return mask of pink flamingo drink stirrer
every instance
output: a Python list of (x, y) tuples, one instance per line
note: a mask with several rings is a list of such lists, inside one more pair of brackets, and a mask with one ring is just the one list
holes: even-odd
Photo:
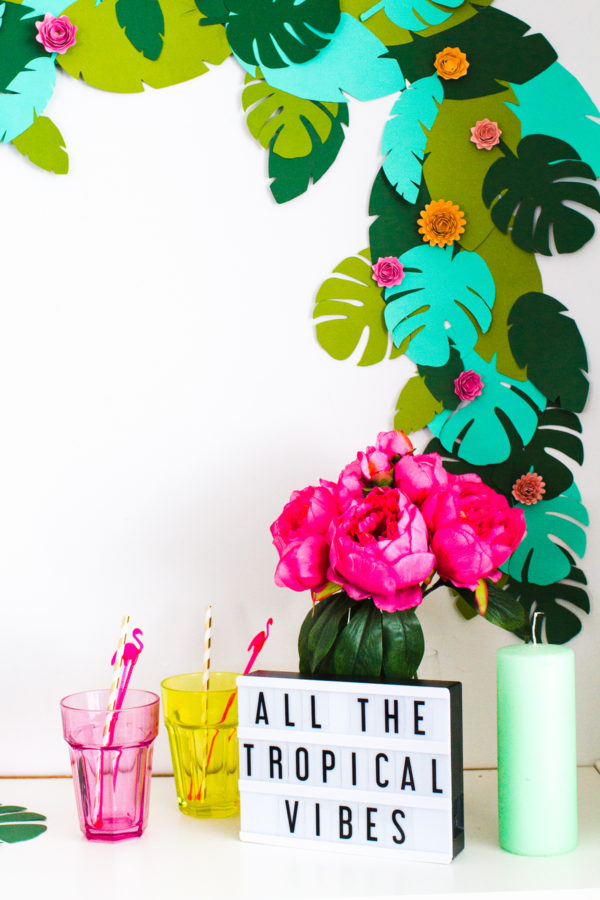
[[(242, 674), (247, 675), (251, 670), (255, 661), (265, 644), (269, 636), (269, 630), (273, 623), (273, 619), (269, 618), (266, 624), (266, 630), (258, 633), (251, 641), (248, 647), (248, 651), (251, 652), (251, 656)], [(218, 724), (220, 725), (225, 722), (228, 713), (236, 697), (236, 691), (233, 691), (229, 698), (222, 716)], [(205, 771), (208, 775), (209, 766), (216, 739), (219, 733), (219, 729), (217, 728), (212, 738), (207, 758)], [(196, 800), (201, 799), (203, 795), (202, 784), (200, 790), (196, 796)], [(191, 782), (190, 786), (189, 799), (193, 794), (193, 786)], [(230, 741), (235, 734), (235, 729), (233, 729), (228, 739)]]

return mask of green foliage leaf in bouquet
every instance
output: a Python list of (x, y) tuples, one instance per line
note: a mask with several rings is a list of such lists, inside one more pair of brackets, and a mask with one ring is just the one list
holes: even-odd
[[(487, 582), (488, 598), (487, 608), (483, 617), (493, 624), (504, 629), (515, 633), (525, 628), (528, 620), (526, 610), (516, 597), (493, 582)], [(453, 587), (452, 589), (460, 598), (456, 606), (466, 618), (473, 618), (479, 611), (474, 592), (466, 588)]]

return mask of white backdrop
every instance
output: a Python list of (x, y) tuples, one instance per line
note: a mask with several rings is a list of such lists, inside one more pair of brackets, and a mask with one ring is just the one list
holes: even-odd
[[(293, 490), (336, 473), (379, 432), (392, 426), (395, 398), (414, 368), (406, 359), (362, 369), (331, 360), (316, 342), (311, 319), (315, 290), (340, 260), (367, 245), (369, 188), (380, 164), (379, 135), (393, 101), (351, 102), (348, 136), (333, 169), (303, 197), (279, 208), (267, 188), (266, 154), (247, 133), (240, 101), (242, 70), (232, 59), (199, 79), (176, 87), (134, 95), (108, 95), (61, 75), (47, 111), (67, 138), (72, 173), (53, 177), (26, 163), (12, 147), (0, 148), (2, 304), (0, 314), (0, 672), (0, 774), (65, 773), (68, 767), (57, 702), (66, 693), (110, 684), (110, 660), (124, 611), (143, 629), (146, 646), (134, 675), (134, 686), (158, 690), (161, 678), (200, 666), (204, 604), (214, 604), (213, 666), (222, 669), (243, 669), (248, 641), (272, 615), (276, 624), (260, 660), (262, 668), (296, 669), (296, 637), (310, 597), (275, 588), (269, 526)], [(436, 594), (420, 608), (428, 646), (438, 649), (441, 677), (464, 681), (466, 765), (495, 765), (495, 649), (514, 639), (480, 619), (465, 623), (447, 597)], [(593, 519), (586, 562), (593, 604), (598, 602), (598, 412), (600, 236), (575, 256), (541, 261), (546, 290), (570, 308), (586, 340), (594, 385), (584, 420), (587, 464), (577, 479)], [(556, 46), (561, 60), (600, 101), (600, 5), (594, 0), (507, 0), (495, 4), (529, 22)], [(579, 761), (587, 764), (600, 755), (599, 615), (594, 611), (572, 645), (577, 657)], [(171, 769), (164, 729), (157, 742), (156, 771)]]

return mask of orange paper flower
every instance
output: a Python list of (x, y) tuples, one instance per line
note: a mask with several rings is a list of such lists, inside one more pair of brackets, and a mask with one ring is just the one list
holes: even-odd
[(465, 230), (466, 221), (463, 213), (458, 206), (450, 201), (431, 201), (420, 214), (422, 218), (418, 218), (419, 233), (423, 235), (423, 241), (440, 246), (451, 245)]
[(447, 80), (452, 79), (457, 79), (463, 77), (467, 72), (469, 65), (466, 54), (461, 51), (458, 47), (447, 47), (436, 55), (435, 62), (435, 67), (439, 76)]

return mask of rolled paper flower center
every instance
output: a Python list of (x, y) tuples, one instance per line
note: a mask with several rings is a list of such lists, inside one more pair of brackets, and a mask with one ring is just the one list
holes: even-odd
[(446, 213), (442, 213), (442, 214), (435, 216), (432, 221), (431, 227), (436, 233), (444, 235), (447, 234), (454, 229), (456, 223), (454, 219)]
[(441, 64), (445, 72), (452, 74), (457, 70), (459, 64), (457, 59), (451, 56), (447, 56), (442, 59)]
[(512, 488), (512, 496), (519, 502), (525, 505), (534, 505), (541, 499), (545, 493), (545, 483), (540, 475), (534, 472), (532, 473), (527, 473), (520, 477), (515, 483)]

